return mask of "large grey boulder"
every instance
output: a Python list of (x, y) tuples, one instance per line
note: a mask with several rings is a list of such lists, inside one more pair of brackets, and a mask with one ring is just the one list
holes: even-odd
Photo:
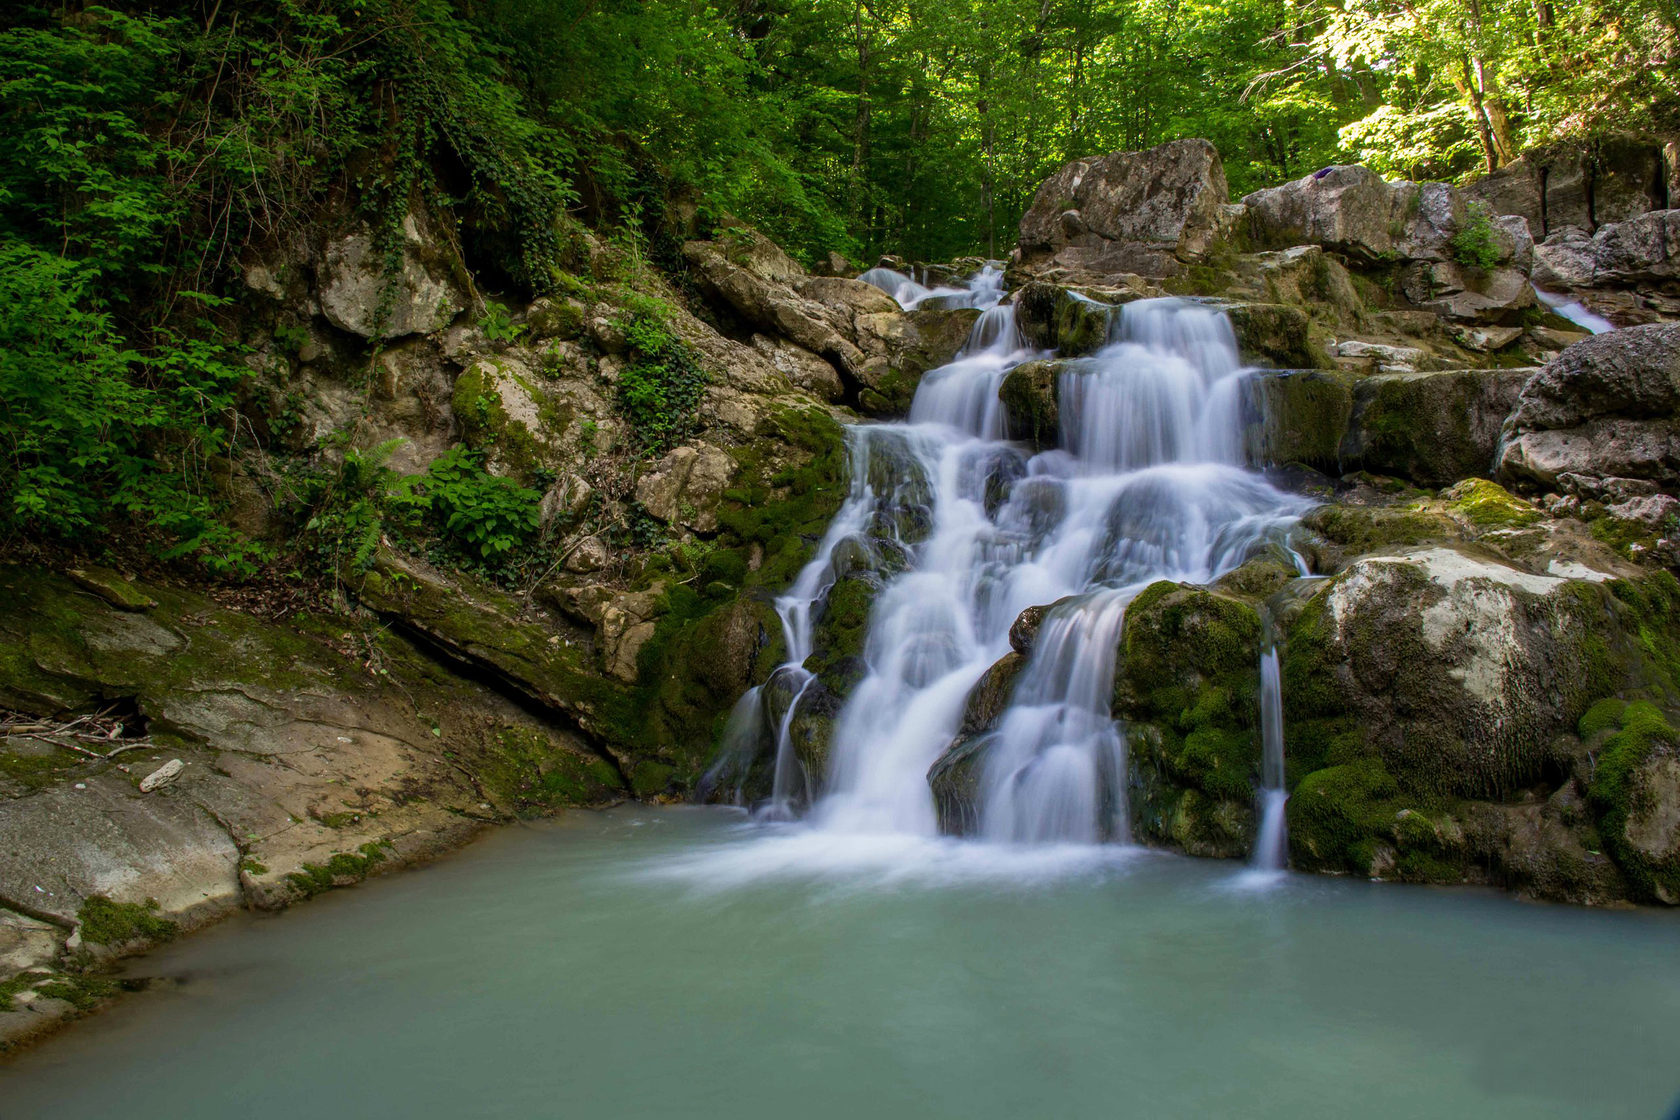
[(1552, 486), (1562, 474), (1590, 478), (1649, 479), (1665, 487), (1680, 485), (1680, 426), (1675, 415), (1680, 406), (1680, 324), (1651, 324), (1597, 335), (1572, 345), (1539, 371), (1523, 388), (1501, 456), (1500, 469), (1504, 477)]
[[(768, 238), (739, 226), (718, 241), (690, 241), (683, 246), (683, 254), (703, 292), (765, 337), (754, 346), (795, 383), (833, 399), (856, 394), (864, 411), (888, 414), (906, 409), (918, 378), (925, 371), (950, 361), (961, 347), (977, 314), (973, 309), (933, 309), (908, 312), (879, 288), (850, 278), (810, 275)], [(834, 371), (833, 381), (820, 375), (815, 363), (826, 362)]]
[(1259, 247), (1276, 249), (1315, 244), (1365, 267), (1397, 268), (1400, 291), (1412, 305), (1464, 322), (1496, 322), (1518, 315), (1535, 303), (1527, 277), (1533, 263), (1533, 242), (1523, 218), (1494, 217), (1488, 231), (1494, 252), (1491, 268), (1469, 264), (1455, 242), (1477, 220), (1464, 193), (1444, 183), (1389, 182), (1362, 165), (1338, 165), (1280, 186), (1254, 192), (1243, 199), (1250, 238)]
[(1097, 158), (1071, 161), (1039, 187), (1019, 226), (1021, 263), (1038, 267), (1057, 267), (1097, 275), (1132, 273), (1147, 276), (1174, 276), (1188, 263), (1203, 258), (1221, 236), (1229, 220), (1228, 189), (1220, 157), (1211, 142), (1185, 138), (1139, 152), (1120, 152)]
[(1621, 222), (1604, 224), (1592, 236), (1573, 228), (1557, 233), (1535, 247), (1534, 282), (1545, 289), (1575, 291), (1597, 287), (1647, 286), (1680, 280), (1680, 209), (1653, 210)]
[(411, 213), (403, 219), (394, 269), (371, 229), (360, 227), (326, 245), (319, 275), (319, 299), (322, 312), (335, 326), (364, 338), (393, 338), (432, 333), (446, 327), (467, 306), (467, 295), (456, 277), (464, 273), (453, 268), (448, 254), (419, 217)]

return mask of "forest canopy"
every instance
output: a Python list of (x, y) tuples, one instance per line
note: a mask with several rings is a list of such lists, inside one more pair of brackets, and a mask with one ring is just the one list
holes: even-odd
[(1006, 253), (1035, 186), (1068, 159), (1199, 135), (1216, 143), (1236, 194), (1343, 161), (1362, 161), (1389, 175), (1455, 179), (1498, 168), (1538, 144), (1630, 131), (1665, 140), (1680, 132), (1675, 0), (157, 0), (8, 4), (0, 18), (0, 529), (79, 536), (118, 516), (162, 534), (180, 553), (239, 558), (206, 499), (205, 473), (239, 441), (238, 264), (249, 249), (308, 237), (309, 227), (353, 208), (394, 247), (411, 198), (421, 194), (453, 214), (462, 251), (487, 287), (530, 296), (557, 286), (578, 228), (608, 229), (672, 263), (679, 244), (729, 215), (755, 225), (810, 263), (836, 251), (865, 264), (886, 251), (921, 260)]

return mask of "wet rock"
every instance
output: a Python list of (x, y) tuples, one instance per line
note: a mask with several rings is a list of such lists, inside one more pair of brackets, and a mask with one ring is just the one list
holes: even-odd
[(1228, 306), (1226, 311), (1238, 344), (1240, 360), (1245, 364), (1287, 369), (1329, 368), (1331, 364), (1324, 352), (1312, 339), (1308, 315), (1299, 308), (1276, 304), (1241, 303)]
[(1680, 325), (1654, 324), (1598, 335), (1571, 346), (1531, 378), (1522, 391), (1500, 462), (1502, 476), (1554, 487), (1561, 475), (1648, 479), (1668, 487), (1680, 486), (1680, 432), (1673, 419), (1680, 402)]
[(412, 213), (404, 218), (401, 228), (400, 260), (394, 278), (388, 275), (386, 257), (371, 230), (361, 227), (330, 243), (324, 251), (319, 296), (322, 313), (338, 328), (368, 339), (377, 337), (394, 338), (440, 331), (465, 309), (468, 297), (457, 282), (455, 265), (436, 247), (443, 242), (430, 234), (422, 217)]
[(1341, 450), (1354, 406), (1349, 375), (1311, 370), (1285, 370), (1259, 373), (1250, 378), (1251, 402), (1246, 441), (1253, 462), (1272, 465), (1296, 463), (1331, 471), (1339, 471)]
[(1012, 650), (1024, 657), (1030, 656), (1045, 615), (1049, 608), (1041, 605), (1026, 608), (1017, 617), (1009, 630), (1009, 639)]
[(1135, 288), (1075, 288), (1039, 281), (1024, 285), (1017, 299), (1017, 323), (1028, 343), (1037, 349), (1054, 350), (1064, 358), (1094, 353), (1108, 342), (1111, 327), (1119, 313), (1119, 305), (1129, 300), (1162, 293), (1139, 282)]
[(1203, 258), (1223, 234), (1229, 193), (1218, 152), (1206, 140), (1184, 139), (1141, 152), (1124, 152), (1068, 163), (1040, 186), (1019, 225), (1022, 263), (1032, 266), (1048, 265), (1096, 274), (1133, 273), (1148, 276), (1171, 276), (1183, 271), (1185, 263)]
[(1036, 360), (1018, 365), (1006, 375), (999, 388), (999, 398), (1007, 411), (1007, 425), (1010, 438), (1027, 442), (1039, 450), (1056, 446), (1059, 439), (1059, 415), (1058, 394), (1062, 365), (1060, 361)]
[(1354, 385), (1351, 416), (1338, 452), (1343, 469), (1360, 469), (1409, 478), (1425, 487), (1441, 487), (1465, 476), (1487, 474), (1494, 469), (1503, 423), (1516, 407), (1523, 388), (1534, 371), (1528, 369), (1468, 370), (1390, 374), (1361, 379)]
[(934, 800), (939, 829), (942, 834), (960, 836), (973, 835), (980, 831), (985, 753), (991, 741), (986, 735), (958, 739), (929, 769), (928, 781)]
[(1115, 717), (1126, 721), (1131, 777), (1133, 830), (1139, 839), (1170, 845), (1193, 854), (1233, 858), (1247, 855), (1253, 843), (1253, 797), (1260, 758), (1258, 698), (1261, 622), (1252, 605), (1212, 591), (1163, 581), (1150, 585), (1128, 607), (1121, 637), (1113, 701)]
[(966, 700), (960, 730), (962, 735), (974, 735), (995, 729), (1010, 702), (1016, 682), (1027, 663), (1027, 655), (1013, 650), (987, 669), (971, 690)]

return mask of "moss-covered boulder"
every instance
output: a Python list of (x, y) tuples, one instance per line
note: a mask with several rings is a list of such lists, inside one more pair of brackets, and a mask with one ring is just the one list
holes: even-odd
[(1003, 378), (998, 395), (1006, 410), (1007, 428), (1010, 438), (1024, 442), (1039, 450), (1057, 446), (1059, 439), (1059, 423), (1058, 388), (1063, 363), (1052, 360), (1035, 360), (1018, 365)]
[(483, 357), (464, 370), (456, 380), (450, 405), (467, 445), (485, 451), (491, 462), (505, 472), (528, 479), (535, 468), (561, 460), (562, 453), (545, 418), (552, 404), (537, 375), (511, 356)]
[(1534, 574), (1443, 546), (1358, 560), (1317, 594), (1289, 632), (1284, 669), (1291, 766), (1299, 768), (1333, 760), (1332, 739), (1346, 730), (1359, 738), (1407, 788), (1470, 797), (1499, 796), (1538, 779), (1552, 757), (1552, 740), (1572, 726), (1591, 699), (1612, 689), (1613, 667), (1601, 633), (1609, 596), (1599, 584)]
[(1332, 473), (1341, 472), (1340, 451), (1353, 409), (1353, 379), (1342, 373), (1311, 370), (1283, 370), (1256, 374), (1249, 380), (1250, 406), (1246, 429), (1246, 443), (1253, 462), (1269, 465), (1299, 464)]
[(1258, 670), (1262, 629), (1259, 613), (1246, 602), (1208, 590), (1164, 581), (1147, 587), (1128, 608), (1122, 632), (1114, 696), (1114, 715), (1126, 722), (1131, 774), (1132, 827), (1138, 838), (1202, 855), (1235, 858), (1249, 854), (1254, 828), (1253, 796), (1260, 760)]
[(1024, 286), (1017, 301), (1017, 323), (1026, 339), (1034, 348), (1053, 350), (1065, 358), (1092, 354), (1108, 342), (1112, 324), (1119, 314), (1119, 304), (1150, 294), (1147, 289), (1083, 290), (1037, 281)]
[(1608, 699), (1595, 705), (1581, 719), (1580, 733), (1598, 753), (1587, 796), (1597, 819), (1599, 834), (1632, 885), (1637, 897), (1673, 905), (1680, 904), (1680, 735), (1662, 709), (1650, 702)]
[(1519, 369), (1482, 369), (1379, 375), (1361, 379), (1353, 386), (1353, 409), (1338, 453), (1345, 467), (1403, 476), (1427, 487), (1442, 487), (1465, 477), (1486, 475), (1494, 469), (1502, 427), (1533, 370)]
[(869, 619), (873, 605), (883, 586), (881, 578), (873, 572), (864, 570), (851, 573), (835, 581), (820, 607), (812, 635), (813, 653), (806, 659), (806, 666), (830, 692), (846, 696), (868, 671), (864, 658)]
[(1470, 879), (1513, 884), (1547, 897), (1599, 902), (1621, 897), (1671, 901), (1675, 814), (1672, 732), (1663, 710), (1680, 696), (1680, 585), (1665, 574), (1637, 583), (1539, 575), (1453, 549), (1429, 548), (1360, 560), (1320, 590), (1290, 628), (1284, 663), (1287, 755), (1293, 790), (1289, 811), (1292, 859), (1302, 867), (1433, 881)]
[(1279, 304), (1237, 303), (1225, 308), (1237, 341), (1240, 359), (1246, 364), (1285, 369), (1329, 369), (1334, 367), (1323, 346), (1313, 338), (1311, 320), (1301, 308)]

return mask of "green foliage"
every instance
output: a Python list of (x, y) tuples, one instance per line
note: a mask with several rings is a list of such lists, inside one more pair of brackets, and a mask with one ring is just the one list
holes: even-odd
[(0, 252), (0, 530), (39, 532), (70, 539), (103, 533), (118, 519), (129, 518), (158, 531), (172, 556), (208, 552), (228, 568), (239, 569), (251, 556), (234, 534), (218, 523), (209, 479), (212, 460), (227, 452), (234, 388), (247, 371), (217, 342), (160, 329), (144, 349), (126, 337), (99, 293), (98, 268), (14, 243)]
[(389, 457), (403, 441), (395, 439), (366, 450), (347, 448), (335, 474), (313, 476), (305, 480), (304, 503), (309, 512), (304, 528), (307, 539), (312, 542), (314, 552), (328, 570), (336, 574), (364, 571), (370, 566), (386, 529), (387, 513), (394, 508), (412, 510), (413, 486), (388, 466)]
[(147, 899), (145, 903), (117, 903), (102, 895), (89, 896), (78, 912), (77, 918), (84, 941), (102, 945), (117, 945), (135, 941), (163, 941), (171, 939), (178, 931), (177, 923), (158, 917), (159, 903), (154, 899)]
[(1486, 203), (1474, 201), (1469, 204), (1466, 220), (1452, 238), (1450, 244), (1455, 259), (1462, 265), (1485, 272), (1491, 270), (1500, 260), (1500, 251), (1491, 211)]
[(431, 511), (457, 545), (485, 562), (496, 562), (528, 541), (538, 527), (540, 494), (509, 479), (490, 475), (484, 468), (481, 454), (458, 445), (430, 464), (423, 487), (429, 498)]
[(709, 378), (693, 348), (674, 333), (664, 312), (654, 304), (633, 310), (618, 325), (625, 335), (631, 356), (630, 364), (619, 374), (616, 408), (629, 422), (639, 444), (649, 452), (660, 453), (680, 442), (692, 431)]
[(435, 460), (424, 475), (400, 475), (388, 466), (389, 458), (402, 441), (392, 440), (368, 450), (347, 449), (335, 473), (306, 480), (304, 500), (309, 513), (304, 529), (324, 567), (336, 573), (367, 571), (386, 536), (396, 536), (416, 545), (433, 533), (473, 564), (496, 565), (530, 541), (538, 526), (540, 495), (507, 478), (491, 475), (484, 467), (482, 453), (457, 445)]
[(495, 301), (486, 301), (485, 313), (478, 324), (488, 340), (495, 342), (512, 342), (527, 331), (527, 327), (523, 324), (513, 322), (507, 306)]

